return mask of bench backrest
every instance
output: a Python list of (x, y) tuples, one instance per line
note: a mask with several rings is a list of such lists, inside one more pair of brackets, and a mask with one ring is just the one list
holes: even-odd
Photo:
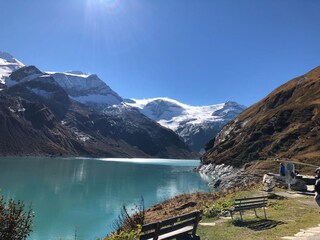
[(257, 207), (257, 208), (261, 207), (265, 207), (267, 206), (268, 198), (267, 196), (262, 196), (258, 197), (244, 198), (235, 199), (235, 202), (234, 207), (237, 208), (247, 208), (251, 207), (252, 208)]
[(158, 222), (147, 224), (142, 226), (142, 235), (140, 235), (140, 240), (150, 239), (151, 238), (156, 239), (161, 235), (171, 232), (175, 231), (184, 227), (193, 225), (193, 234), (195, 234), (198, 223), (201, 219), (201, 211), (197, 211), (183, 215), (171, 218)]

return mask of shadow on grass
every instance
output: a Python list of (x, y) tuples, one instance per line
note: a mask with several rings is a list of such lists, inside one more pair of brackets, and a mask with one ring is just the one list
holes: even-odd
[(232, 222), (234, 226), (241, 227), (246, 227), (254, 231), (260, 231), (270, 229), (275, 227), (279, 225), (285, 224), (285, 223), (281, 221), (277, 221), (265, 219), (261, 219), (257, 220), (251, 220), (247, 221), (235, 220)]

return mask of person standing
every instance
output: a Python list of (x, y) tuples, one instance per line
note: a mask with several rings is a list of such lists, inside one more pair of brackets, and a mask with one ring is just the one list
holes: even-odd
[(320, 178), (320, 167), (318, 167), (315, 171), (315, 178), (318, 179)]
[(279, 171), (279, 175), (281, 176), (285, 176), (286, 171), (285, 168), (284, 164), (282, 163), (280, 163)]
[(315, 198), (314, 198), (319, 207), (320, 207), (320, 179), (317, 179), (315, 185)]

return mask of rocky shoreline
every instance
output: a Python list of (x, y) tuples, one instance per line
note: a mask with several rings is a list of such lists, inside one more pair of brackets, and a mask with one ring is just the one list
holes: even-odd
[(221, 190), (226, 190), (251, 186), (258, 182), (262, 180), (262, 176), (254, 173), (249, 172), (243, 168), (237, 168), (230, 165), (220, 164), (213, 164), (212, 163), (208, 164), (199, 166), (196, 170), (201, 176), (203, 178), (209, 181), (209, 186), (214, 189)]

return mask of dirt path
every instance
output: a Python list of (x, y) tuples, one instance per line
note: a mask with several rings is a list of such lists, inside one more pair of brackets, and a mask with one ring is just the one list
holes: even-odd
[[(301, 229), (300, 232), (297, 233), (293, 236), (288, 236), (282, 237), (282, 239), (291, 240), (320, 240), (320, 224), (316, 227), (305, 229)], [(282, 192), (281, 195), (290, 198), (299, 198), (305, 196), (305, 194), (297, 193)], [(317, 204), (316, 203), (313, 199), (313, 197), (307, 200), (299, 200), (301, 203), (317, 208)], [(310, 194), (310, 196), (313, 196), (315, 194)]]
[(318, 227), (311, 228), (307, 229), (301, 229), (300, 232), (299, 232), (293, 236), (286, 236), (281, 238), (281, 239), (290, 240), (320, 240), (320, 225), (319, 223)]

